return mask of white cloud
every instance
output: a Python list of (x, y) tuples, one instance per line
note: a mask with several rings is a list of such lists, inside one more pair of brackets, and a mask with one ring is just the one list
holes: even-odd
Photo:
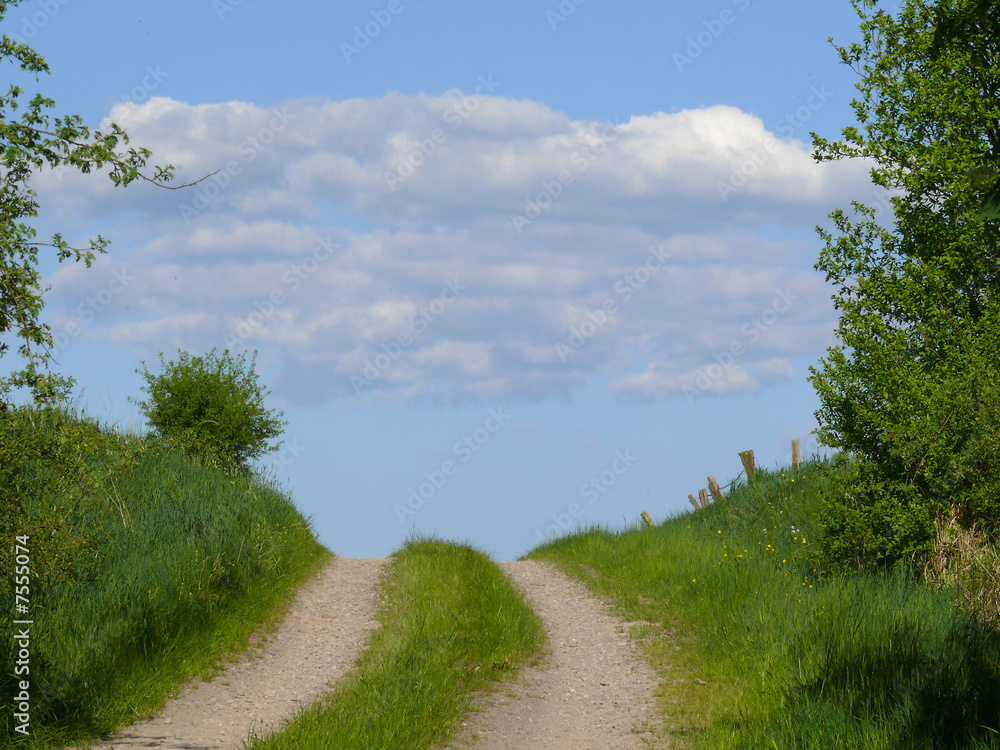
[[(439, 96), (391, 94), (379, 100), (295, 101), (269, 109), (239, 102), (192, 106), (160, 97), (127, 111), (132, 142), (153, 149), (155, 163), (177, 163), (180, 181), (221, 170), (195, 187), (171, 192), (140, 184), (118, 191), (91, 176), (39, 174), (41, 200), (58, 206), (59, 216), (111, 217), (119, 233), (110, 262), (135, 277), (110, 306), (91, 317), (86, 336), (130, 344), (140, 356), (175, 346), (198, 350), (235, 343), (256, 349), (282, 372), (274, 388), (290, 399), (312, 400), (356, 392), (367, 363), (385, 362), (360, 390), (387, 398), (544, 397), (607, 375), (615, 392), (655, 399), (678, 396), (736, 343), (744, 350), (703, 392), (730, 394), (795, 376), (788, 357), (823, 352), (835, 321), (824, 284), (811, 267), (819, 244), (772, 237), (807, 236), (810, 227), (868, 187), (864, 165), (815, 165), (803, 143), (776, 138), (755, 117), (728, 106), (635, 117), (619, 126), (571, 120), (539, 103), (450, 92)], [(83, 299), (106, 283), (108, 265), (97, 270), (61, 269), (53, 277), (53, 306), (61, 325)], [(740, 188), (722, 197), (717, 186), (767, 141), (767, 156)]]
[(714, 363), (705, 367), (675, 374), (667, 367), (661, 363), (653, 363), (642, 373), (624, 376), (612, 381), (609, 387), (613, 391), (650, 400), (658, 400), (677, 395), (683, 395), (690, 399), (703, 395), (753, 391), (757, 386), (757, 382), (744, 366), (736, 365), (724, 366)]

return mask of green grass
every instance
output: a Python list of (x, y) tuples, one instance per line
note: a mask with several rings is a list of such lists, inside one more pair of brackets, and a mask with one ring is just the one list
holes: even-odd
[(480, 692), (495, 687), (493, 681), (512, 677), (523, 663), (538, 655), (544, 638), (541, 623), (494, 562), (477, 550), (431, 540), (411, 541), (395, 554), (388, 576), (380, 587), (383, 603), (377, 617), (382, 626), (373, 632), (367, 651), (330, 696), (298, 716), (282, 732), (251, 743), (252, 750), (303, 750), (339, 748), (411, 750), (431, 747), (447, 739)]
[(921, 584), (905, 572), (841, 576), (821, 569), (818, 489), (831, 469), (810, 463), (798, 471), (759, 472), (752, 486), (737, 485), (726, 500), (701, 511), (673, 518), (654, 528), (634, 527), (618, 533), (596, 528), (546, 544), (529, 554), (532, 558), (551, 561), (616, 602), (628, 619), (649, 621), (637, 634), (649, 659), (663, 675), (658, 695), (667, 734), (675, 743), (696, 748), (893, 748), (1000, 748), (1000, 639), (955, 604), (955, 597)]
[[(5, 539), (27, 533), (31, 552), (31, 734), (26, 738), (14, 732), (10, 700), (0, 702), (0, 742), (4, 747), (51, 748), (84, 741), (118, 729), (155, 710), (191, 676), (210, 676), (224, 659), (246, 648), (254, 632), (274, 624), (297, 587), (331, 557), (286, 495), (260, 478), (231, 475), (192, 464), (166, 446), (137, 436), (116, 434), (84, 419), (23, 409), (0, 415), (0, 526)], [(0, 695), (14, 696), (12, 639), (0, 639)], [(0, 599), (13, 602), (10, 549), (4, 549)], [(4, 633), (9, 632), (11, 607), (3, 608)]]

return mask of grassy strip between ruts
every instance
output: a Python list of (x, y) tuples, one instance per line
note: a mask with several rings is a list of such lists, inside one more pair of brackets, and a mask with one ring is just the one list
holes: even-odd
[(434, 540), (413, 540), (396, 553), (386, 578), (380, 585), (382, 605), (377, 616), (381, 626), (372, 633), (367, 649), (331, 695), (311, 706), (275, 735), (249, 743), (253, 750), (302, 750), (338, 748), (413, 750), (430, 747), (447, 739), (481, 692), (495, 687), (492, 682), (509, 677), (539, 654), (545, 637), (541, 622), (496, 564), (478, 550)]
[(759, 472), (752, 485), (736, 487), (725, 500), (700, 511), (673, 518), (654, 528), (635, 527), (616, 533), (596, 528), (545, 544), (529, 557), (552, 562), (616, 603), (628, 619), (649, 622), (637, 634), (651, 663), (662, 674), (658, 697), (672, 747), (803, 749), (998, 748), (1000, 739), (1000, 637), (956, 605), (956, 597), (922, 583), (905, 573), (834, 575), (819, 568), (821, 489), (830, 468), (811, 463), (796, 471)]

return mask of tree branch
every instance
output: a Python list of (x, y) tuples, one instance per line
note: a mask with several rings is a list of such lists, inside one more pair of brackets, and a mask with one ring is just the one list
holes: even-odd
[[(78, 148), (85, 149), (95, 148), (95, 144), (75, 141), (64, 137), (55, 132), (29, 126), (19, 123), (11, 123), (12, 126), (21, 130), (51, 137)], [(221, 171), (218, 169), (197, 180), (179, 185), (172, 186), (138, 172), (137, 176), (141, 179), (162, 188), (170, 190), (178, 190), (196, 185)], [(107, 160), (119, 166), (126, 166), (126, 162), (118, 158)]]

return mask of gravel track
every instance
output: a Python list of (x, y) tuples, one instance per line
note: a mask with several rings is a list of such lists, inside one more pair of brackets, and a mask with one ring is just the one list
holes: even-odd
[(626, 625), (610, 614), (609, 609), (580, 583), (540, 562), (526, 561), (500, 564), (543, 620), (551, 650), (547, 666), (526, 668), (515, 683), (487, 700), (488, 708), (467, 718), (463, 732), (445, 748), (487, 750), (594, 750), (608, 748), (619, 750), (658, 746), (651, 728), (654, 691), (658, 681), (653, 671), (642, 661), (625, 631)]
[(265, 639), (263, 654), (245, 657), (209, 682), (197, 682), (187, 687), (151, 720), (131, 726), (93, 746), (93, 750), (227, 750), (240, 748), (251, 732), (262, 737), (328, 692), (331, 685), (349, 669), (363, 647), (370, 630), (377, 626), (374, 589), (387, 560), (337, 558), (298, 590), (279, 629)]
[[(583, 585), (547, 565), (533, 561), (502, 563), (502, 568), (542, 618), (549, 641), (547, 664), (525, 668), (517, 680), (484, 699), (487, 706), (464, 721), (464, 729), (444, 750), (472, 748), (479, 750), (625, 750), (657, 746), (650, 727), (656, 676), (635, 651), (621, 621), (611, 615), (605, 604), (591, 595)], [(262, 737), (325, 694), (352, 665), (377, 622), (375, 588), (388, 560), (336, 558), (297, 592), (279, 629), (263, 641), (261, 653), (248, 655), (209, 682), (191, 683), (154, 718), (131, 726), (93, 746), (91, 750), (238, 750), (251, 733)]]

